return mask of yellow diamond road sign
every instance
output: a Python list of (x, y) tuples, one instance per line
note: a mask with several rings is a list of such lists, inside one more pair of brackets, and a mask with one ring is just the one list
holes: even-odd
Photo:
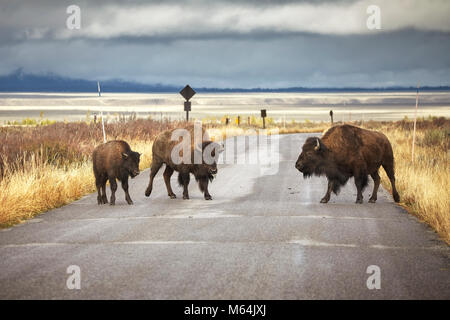
[(180, 92), (181, 95), (188, 101), (197, 93), (188, 85), (186, 85)]

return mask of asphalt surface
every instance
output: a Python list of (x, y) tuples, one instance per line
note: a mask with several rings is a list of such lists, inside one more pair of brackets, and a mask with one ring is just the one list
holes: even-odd
[[(388, 193), (380, 187), (377, 204), (368, 203), (372, 185), (364, 191), (364, 205), (355, 204), (356, 190), (352, 179), (338, 196), (333, 195), (328, 205), (318, 203), (326, 190), (326, 178), (304, 179), (293, 166), (307, 134), (273, 136), (279, 141), (279, 153), (275, 153), (279, 168), (277, 173), (261, 170), (261, 166), (252, 164), (220, 164), (217, 179), (209, 186), (213, 201), (205, 201), (193, 178), (190, 185), (190, 200), (181, 200), (182, 192), (173, 175), (172, 184), (178, 199), (168, 199), (161, 170), (155, 180), (151, 198), (144, 197), (149, 174), (148, 170), (130, 182), (130, 194), (135, 203), (132, 207), (126, 204), (123, 192), (119, 185), (115, 207), (97, 205), (96, 194), (89, 195), (67, 206), (50, 211), (20, 225), (0, 231), (0, 299), (289, 299), (450, 299), (450, 248), (429, 228), (395, 204)], [(69, 276), (66, 269), (72, 265), (80, 266), (81, 289), (67, 289), (66, 282)], [(379, 266), (381, 288), (369, 290), (365, 282), (372, 275), (365, 272), (370, 265)], [(251, 146), (246, 151), (250, 158), (255, 151)]]

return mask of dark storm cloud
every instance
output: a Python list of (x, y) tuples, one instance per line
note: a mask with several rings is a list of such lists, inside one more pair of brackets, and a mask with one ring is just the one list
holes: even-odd
[[(17, 0), (1, 4), (0, 17), (0, 44), (6, 44), (11, 41), (23, 41), (39, 39), (65, 40), (74, 38), (93, 39), (106, 39), (142, 37), (176, 39), (180, 37), (207, 38), (224, 35), (249, 36), (275, 33), (280, 35), (305, 32), (312, 33), (345, 35), (350, 34), (367, 34), (374, 33), (366, 27), (367, 7), (372, 4), (372, 0), (351, 1), (347, 0), (324, 1), (222, 1), (193, 0), (177, 1), (139, 1), (135, 0), (125, 1), (51, 1), (47, 0), (33, 1)], [(383, 26), (379, 32), (388, 32), (406, 28), (415, 28), (421, 30), (450, 32), (450, 23), (448, 17), (450, 2), (445, 0), (435, 0), (431, 1), (413, 0), (402, 1), (403, 7), (390, 0), (377, 0), (375, 4), (380, 7)], [(67, 18), (66, 7), (71, 4), (77, 4), (81, 9), (82, 30), (68, 30), (65, 23)]]
[[(395, 6), (392, 1), (378, 0), (382, 15), (382, 31), (368, 30), (365, 25), (367, 4), (375, 1), (271, 1), (267, 0), (227, 1), (51, 1), (17, 1), (0, 4), (0, 74), (8, 73), (18, 68), (31, 73), (54, 73), (66, 76), (93, 79), (119, 78), (150, 83), (183, 84), (188, 82), (194, 85), (210, 87), (363, 86), (414, 85), (418, 80), (429, 85), (446, 85), (450, 83), (450, 60), (447, 53), (450, 49), (450, 24), (446, 18), (450, 2), (408, 0), (409, 10)], [(81, 6), (82, 30), (69, 30), (65, 28), (66, 9), (71, 3)]]

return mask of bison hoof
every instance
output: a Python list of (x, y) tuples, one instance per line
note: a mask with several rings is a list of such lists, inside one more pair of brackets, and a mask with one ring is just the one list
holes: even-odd
[(329, 199), (325, 198), (322, 198), (320, 202), (321, 203), (328, 203)]
[(145, 194), (146, 197), (149, 197), (151, 193), (152, 190), (150, 189), (146, 189)]
[(363, 202), (363, 200), (361, 199), (357, 199), (355, 203), (360, 204), (364, 203)]
[(130, 205), (133, 205), (134, 204), (132, 200), (126, 202)]
[(398, 193), (394, 193), (393, 195), (394, 199), (394, 201), (398, 203), (399, 201), (400, 203), (400, 198)]
[(371, 203), (375, 203), (377, 199), (370, 198), (368, 202)]
[(204, 197), (206, 201), (207, 200), (212, 200), (212, 197), (209, 195)]
[(188, 200), (189, 198), (189, 196), (185, 195), (183, 195), (183, 200)]
[(170, 199), (176, 199), (176, 195), (174, 194), (169, 194)]

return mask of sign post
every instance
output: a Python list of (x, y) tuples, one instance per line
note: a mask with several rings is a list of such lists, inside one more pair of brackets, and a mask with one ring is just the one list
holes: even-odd
[(416, 105), (414, 117), (413, 137), (412, 148), (412, 162), (414, 162), (415, 158), (414, 156), (415, 148), (416, 127), (417, 117), (418, 104), (419, 96), (419, 91), (420, 83), (418, 83), (417, 88), (416, 101)]
[(186, 85), (180, 92), (180, 93), (186, 100), (184, 103), (184, 111), (186, 111), (186, 120), (188, 123), (189, 119), (189, 113), (191, 110), (191, 102), (189, 101), (196, 93), (194, 89), (193, 89), (188, 85)]
[(261, 112), (261, 116), (263, 120), (263, 129), (265, 129), (265, 117), (267, 116), (266, 109), (262, 109)]
[[(103, 138), (105, 144), (106, 142), (106, 135), (105, 131), (104, 122), (103, 113), (101, 109), (101, 114), (102, 124)], [(99, 82), (97, 82), (98, 88), (98, 96), (101, 97), (101, 90)]]

